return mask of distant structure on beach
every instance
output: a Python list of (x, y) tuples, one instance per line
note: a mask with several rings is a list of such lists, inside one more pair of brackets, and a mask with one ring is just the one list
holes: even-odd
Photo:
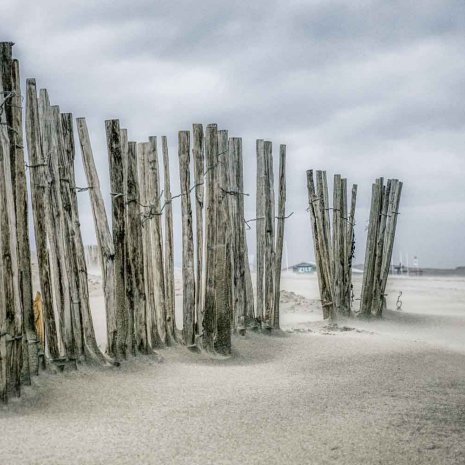
[(314, 263), (306, 262), (302, 262), (300, 263), (295, 265), (287, 269), (291, 269), (295, 273), (312, 273), (316, 271), (316, 264)]

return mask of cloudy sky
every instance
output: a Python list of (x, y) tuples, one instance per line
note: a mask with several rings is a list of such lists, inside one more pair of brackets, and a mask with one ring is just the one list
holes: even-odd
[[(272, 139), (276, 154), (280, 142), (288, 146), (288, 211), (296, 212), (286, 223), (289, 263), (314, 258), (307, 207), (305, 169), (326, 169), (331, 177), (336, 171), (359, 185), (356, 263), (363, 260), (371, 185), (376, 176), (397, 177), (405, 181), (394, 258), (418, 256), (420, 265), (444, 267), (465, 265), (465, 2), (449, 0), (313, 0), (247, 1), (68, 0), (1, 0), (0, 5), (0, 39), (15, 41), (14, 53), (21, 60), (22, 78), (35, 77), (39, 87), (47, 87), (53, 104), (60, 104), (60, 110), (87, 117), (97, 162), (106, 194), (108, 190), (108, 171), (103, 120), (119, 117), (131, 140), (143, 141), (150, 135), (168, 135), (172, 156), (173, 194), (178, 191), (176, 132), (198, 122), (214, 122), (230, 131), (230, 135), (243, 137), (246, 189), (251, 195), (247, 200), (247, 217), (254, 218), (255, 138)], [(85, 242), (95, 243), (92, 218), (86, 193), (80, 196)], [(177, 255), (180, 259), (180, 220), (176, 218)], [(250, 249), (254, 251), (254, 234), (250, 234)], [(85, 185), (82, 169), (78, 169), (81, 184)]]

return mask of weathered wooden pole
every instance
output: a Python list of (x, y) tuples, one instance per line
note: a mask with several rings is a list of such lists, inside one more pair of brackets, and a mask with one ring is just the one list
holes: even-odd
[(350, 316), (350, 303), (347, 299), (347, 290), (349, 279), (349, 256), (347, 236), (348, 232), (347, 223), (348, 225), (347, 196), (347, 178), (341, 178), (341, 215), (340, 219), (341, 239), (341, 248), (342, 278), (341, 301), (342, 316)]
[(178, 136), (178, 152), (180, 167), (181, 202), (182, 214), (182, 237), (183, 255), (182, 266), (183, 288), (183, 341), (189, 348), (194, 345), (195, 332), (194, 327), (195, 319), (195, 285), (194, 262), (194, 252), (191, 201), (190, 194), (190, 131), (179, 131)]
[(41, 89), (39, 93), (39, 118), (42, 148), (46, 170), (45, 174), (46, 186), (45, 190), (47, 207), (42, 214), (44, 216), (49, 247), (50, 267), (52, 279), (52, 287), (55, 317), (58, 324), (56, 329), (58, 338), (58, 345), (61, 358), (66, 358), (70, 342), (70, 311), (69, 282), (67, 278), (64, 260), (60, 258), (64, 256), (64, 248), (62, 239), (63, 231), (63, 225), (62, 212), (59, 206), (61, 199), (57, 158), (57, 154), (52, 139), (52, 119), (48, 93), (46, 89)]
[(393, 191), (392, 200), (389, 204), (388, 212), (387, 216), (388, 220), (388, 224), (385, 235), (385, 243), (383, 248), (384, 252), (380, 275), (380, 291), (381, 301), (378, 308), (374, 308), (374, 315), (380, 317), (386, 306), (385, 292), (387, 283), (392, 256), (394, 242), (398, 216), (399, 214), (399, 208), (402, 189), (403, 184), (395, 178), (392, 182), (391, 190)]
[(272, 143), (266, 140), (264, 144), (265, 158), (265, 176), (264, 180), (265, 184), (265, 256), (264, 275), (265, 285), (264, 296), (265, 312), (264, 321), (266, 329), (272, 329), (272, 318), (274, 307), (273, 303), (274, 291), (274, 263), (275, 253), (274, 249), (275, 243), (275, 206), (273, 162), (272, 151)]
[(54, 159), (54, 174), (57, 175), (56, 184), (59, 190), (57, 194), (57, 203), (62, 221), (61, 228), (62, 235), (59, 239), (60, 262), (64, 263), (65, 276), (68, 281), (67, 289), (69, 302), (69, 314), (65, 315), (66, 329), (67, 356), (75, 360), (84, 356), (82, 327), (81, 326), (81, 304), (79, 292), (79, 278), (75, 240), (74, 220), (73, 215), (69, 171), (66, 167), (67, 163), (60, 111), (58, 106), (51, 106), (50, 110), (51, 124), (51, 142), (52, 150), (51, 155)]
[(24, 364), (28, 369), (27, 373), (23, 368), (23, 376), (26, 382), (30, 383), (29, 373), (33, 375), (38, 375), (39, 364), (38, 353), (39, 347), (35, 327), (33, 309), (33, 299), (30, 244), (29, 235), (28, 202), (27, 181), (26, 182), (23, 131), (23, 115), (19, 66), (18, 60), (13, 60), (12, 67), (12, 86), (14, 93), (12, 100), (12, 136), (14, 140), (15, 154), (14, 158), (15, 162), (14, 168), (15, 174), (15, 202), (18, 248), (19, 275), (24, 327), (23, 340), (23, 356)]
[(383, 178), (378, 178), (372, 188), (372, 196), (366, 246), (365, 259), (361, 297), (360, 310), (360, 314), (363, 316), (371, 316), (372, 307), (373, 283), (376, 251), (376, 244), (377, 234), (382, 203), (383, 187)]
[(137, 143), (137, 159), (139, 178), (139, 188), (141, 208), (140, 211), (142, 219), (142, 238), (144, 254), (144, 277), (145, 291), (147, 306), (147, 323), (150, 347), (154, 348), (163, 346), (158, 330), (155, 299), (154, 273), (152, 259), (152, 243), (151, 224), (154, 218), (150, 215), (149, 198), (149, 188), (148, 184), (149, 176), (149, 142)]
[(108, 363), (98, 346), (95, 335), (92, 316), (90, 308), (86, 261), (84, 248), (80, 226), (74, 165), (75, 159), (75, 152), (73, 123), (72, 114), (68, 113), (61, 114), (64, 149), (63, 165), (65, 178), (69, 180), (71, 203), (71, 212), (72, 224), (74, 231), (74, 244), (76, 256), (76, 261), (78, 277), (78, 289), (80, 316), (82, 328), (83, 354), (88, 361), (103, 363)]
[(174, 337), (169, 328), (166, 327), (166, 321), (167, 317), (165, 298), (163, 243), (160, 206), (160, 183), (157, 141), (157, 137), (149, 137), (148, 154), (148, 168), (147, 172), (150, 196), (148, 203), (150, 207), (149, 213), (151, 217), (150, 223), (151, 229), (152, 253), (152, 262), (154, 278), (155, 304), (158, 329), (162, 343), (172, 344)]
[(1, 395), (6, 402), (9, 389), (14, 395), (19, 396), (21, 391), (22, 349), (23, 325), (22, 318), (23, 314), (20, 289), (16, 223), (14, 180), (12, 176), (14, 169), (14, 162), (11, 158), (11, 148), (8, 128), (11, 127), (11, 109), (7, 106), (12, 96), (11, 83), (11, 50), (13, 43), (3, 42), (0, 45), (0, 62), (1, 66), (0, 83), (0, 95), (1, 99), (0, 118), (0, 232), (2, 236), (1, 246), (3, 285), (6, 325), (1, 337), (6, 339), (6, 358), (8, 365), (5, 380), (6, 390)]
[(229, 157), (228, 140), (228, 133), (225, 129), (218, 132), (218, 148), (219, 152), (218, 163), (218, 188), (216, 196), (217, 202), (216, 216), (217, 234), (217, 245), (215, 257), (215, 296), (217, 319), (217, 334), (215, 342), (215, 350), (224, 355), (229, 355), (231, 351), (232, 296), (231, 241), (231, 231), (229, 205), (229, 195), (230, 189), (228, 175), (228, 169), (229, 163), (225, 160)]
[(234, 319), (233, 323), (234, 327), (240, 334), (244, 334), (246, 329), (246, 305), (245, 252), (245, 232), (243, 200), (242, 165), (242, 139), (238, 138), (229, 138), (229, 157), (230, 199), (231, 230), (234, 232), (231, 236), (232, 243), (233, 281), (233, 303)]
[(280, 329), (280, 285), (282, 266), (282, 258), (284, 239), (284, 232), (286, 216), (285, 204), (286, 202), (286, 145), (280, 145), (279, 172), (279, 195), (276, 236), (275, 257), (274, 293), (273, 303), (274, 305), (272, 323), (274, 329)]
[(137, 142), (128, 142), (126, 187), (127, 203), (127, 273), (126, 280), (128, 304), (131, 309), (132, 306), (135, 322), (135, 348), (143, 353), (149, 353), (149, 346), (148, 342), (149, 339), (144, 278), (144, 257), (143, 251), (142, 230), (142, 222), (140, 211), (140, 202), (137, 161)]
[(128, 337), (128, 312), (126, 307), (125, 284), (125, 250), (124, 252), (125, 220), (124, 175), (124, 170), (120, 127), (119, 120), (107, 120), (105, 122), (110, 171), (110, 178), (112, 202), (112, 232), (115, 257), (114, 261), (115, 265), (115, 299), (116, 321), (117, 332), (116, 337), (116, 357), (118, 361), (121, 358), (126, 358), (128, 347), (127, 341)]
[(378, 227), (375, 245), (375, 252), (373, 272), (373, 283), (372, 292), (371, 313), (376, 314), (376, 309), (380, 308), (382, 300), (381, 289), (381, 270), (384, 253), (387, 219), (389, 204), (392, 203), (393, 194), (391, 194), (392, 181), (388, 180), (386, 185), (383, 188), (383, 195), (381, 208), (378, 220)]
[(193, 147), (192, 152), (193, 156), (194, 168), (196, 219), (196, 333), (201, 336), (202, 332), (203, 304), (203, 256), (204, 252), (203, 245), (204, 238), (203, 229), (204, 187), (205, 158), (204, 151), (204, 136), (202, 124), (193, 124)]
[(149, 192), (148, 191), (148, 173), (149, 169), (148, 162), (148, 153), (149, 149), (147, 142), (143, 143), (138, 143), (137, 148), (139, 186), (141, 207), (143, 248), (144, 262), (144, 280), (146, 299), (146, 308), (149, 342), (152, 348), (163, 346), (158, 331), (156, 314), (154, 281), (153, 268), (151, 259), (152, 255), (152, 248), (151, 225), (152, 218), (150, 214), (150, 208), (148, 205)]
[(168, 329), (176, 340), (175, 305), (174, 265), (173, 244), (173, 226), (172, 203), (172, 198), (170, 184), (170, 174), (168, 144), (166, 136), (162, 136), (162, 146), (164, 170), (164, 195), (165, 203), (164, 207), (165, 233), (164, 237), (165, 249), (164, 258), (165, 256), (164, 265), (165, 290), (166, 296), (165, 302), (166, 306), (166, 323)]
[(333, 303), (333, 299), (331, 289), (331, 275), (329, 265), (329, 261), (328, 242), (325, 236), (326, 229), (324, 213), (325, 209), (324, 189), (322, 172), (318, 170), (316, 174), (317, 188), (315, 185), (313, 170), (307, 170), (307, 185), (309, 204), (309, 209), (312, 229), (314, 248), (320, 294), (324, 318), (334, 318)]
[(47, 233), (44, 218), (48, 213), (50, 206), (47, 195), (47, 164), (43, 153), (40, 132), (39, 114), (36, 84), (35, 79), (27, 79), (26, 84), (26, 137), (29, 159), (29, 163), (31, 187), (32, 208), (40, 285), (45, 324), (46, 345), (51, 359), (59, 358), (59, 349), (52, 286), (52, 278), (50, 268), (49, 253), (47, 245)]
[(351, 198), (351, 203), (350, 212), (348, 217), (347, 232), (347, 243), (346, 248), (347, 252), (348, 274), (348, 280), (346, 288), (346, 302), (348, 303), (349, 315), (353, 314), (352, 313), (352, 265), (355, 249), (355, 238), (354, 234), (355, 218), (355, 212), (357, 193), (357, 185), (354, 184), (352, 187)]
[(334, 271), (333, 252), (333, 248), (331, 232), (329, 196), (326, 171), (316, 171), (317, 193), (319, 200), (316, 204), (318, 208), (317, 213), (318, 222), (321, 233), (320, 234), (323, 272), (325, 276), (325, 282), (324, 297), (322, 297), (322, 304), (328, 313), (328, 317), (332, 319), (336, 318), (335, 302), (333, 280)]
[(115, 357), (117, 352), (116, 341), (117, 328), (116, 325), (116, 310), (115, 251), (112, 237), (109, 226), (99, 180), (91, 147), (91, 143), (85, 118), (76, 118), (77, 126), (84, 168), (86, 175), (99, 251), (106, 311), (107, 339), (107, 352), (110, 357)]
[(125, 287), (126, 307), (128, 323), (127, 338), (127, 346), (129, 353), (135, 356), (137, 352), (136, 341), (136, 323), (139, 300), (134, 294), (137, 291), (133, 289), (132, 272), (130, 268), (128, 254), (129, 245), (128, 228), (128, 197), (127, 193), (128, 163), (128, 153), (129, 149), (128, 132), (126, 128), (120, 128), (120, 141), (123, 170), (123, 193), (125, 213), (124, 220), (124, 255), (125, 277)]
[(215, 258), (217, 239), (217, 224), (216, 222), (218, 170), (218, 132), (216, 124), (209, 124), (206, 129), (205, 140), (206, 170), (206, 207), (205, 230), (206, 237), (205, 272), (205, 290), (203, 320), (203, 345), (206, 350), (210, 351), (214, 351), (214, 343), (216, 335), (217, 322), (215, 290)]
[(265, 211), (265, 145), (264, 140), (258, 139), (256, 143), (257, 169), (256, 196), (256, 315), (258, 324), (261, 326), (264, 319), (264, 284), (265, 262), (265, 234), (266, 230)]
[(337, 173), (334, 177), (333, 196), (333, 225), (332, 248), (333, 255), (330, 258), (333, 264), (333, 271), (332, 276), (334, 305), (336, 314), (343, 316), (344, 312), (342, 307), (343, 289), (344, 247), (342, 228), (342, 189), (341, 176)]

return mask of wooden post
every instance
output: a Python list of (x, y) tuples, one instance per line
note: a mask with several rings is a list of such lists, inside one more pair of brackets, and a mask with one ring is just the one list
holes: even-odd
[(29, 238), (28, 197), (25, 167), (23, 132), (23, 115), (20, 82), (19, 64), (18, 60), (13, 60), (12, 75), (12, 86), (14, 93), (12, 100), (12, 123), (15, 152), (15, 199), (18, 246), (18, 255), (21, 298), (22, 302), (24, 331), (23, 336), (23, 354), (25, 365), (30, 369), (28, 374), (23, 368), (23, 377), (26, 376), (26, 382), (30, 383), (29, 373), (33, 375), (38, 375), (39, 364), (38, 353), (39, 348), (34, 320), (30, 243)]
[(8, 42), (1, 42), (0, 47), (0, 63), (1, 67), (0, 84), (1, 109), (0, 114), (0, 225), (1, 244), (3, 285), (5, 312), (5, 329), (2, 333), (1, 339), (6, 338), (6, 359), (9, 366), (2, 382), (2, 391), (0, 395), (6, 402), (8, 397), (8, 390), (12, 391), (16, 396), (20, 396), (21, 388), (23, 322), (22, 321), (22, 306), (19, 279), (18, 255), (16, 225), (15, 199), (14, 182), (12, 175), (14, 171), (14, 164), (12, 165), (10, 140), (8, 130), (12, 123), (10, 108), (7, 108), (9, 97), (11, 98), (11, 48), (13, 44)]
[(355, 212), (357, 192), (357, 185), (354, 184), (352, 187), (351, 198), (351, 204), (350, 213), (348, 218), (347, 233), (347, 244), (346, 248), (347, 252), (348, 272), (348, 281), (346, 289), (346, 302), (348, 302), (349, 315), (353, 314), (352, 313), (352, 288), (353, 290), (352, 281), (352, 263), (354, 255), (355, 249), (355, 239), (354, 235), (355, 217)]
[(264, 297), (265, 303), (265, 328), (272, 329), (272, 318), (274, 306), (273, 304), (274, 290), (274, 264), (275, 250), (274, 252), (275, 212), (274, 183), (273, 161), (272, 152), (272, 143), (266, 140), (264, 144), (265, 156), (265, 267), (264, 271), (265, 287)]
[(127, 195), (127, 270), (128, 270), (126, 283), (128, 292), (127, 295), (129, 308), (134, 308), (135, 328), (135, 348), (143, 353), (149, 353), (147, 315), (144, 276), (144, 258), (143, 251), (142, 230), (138, 176), (137, 157), (137, 142), (128, 142), (127, 161), (126, 193)]
[(215, 286), (216, 285), (214, 272), (215, 266), (215, 258), (217, 239), (216, 216), (217, 201), (216, 197), (217, 189), (218, 155), (218, 133), (216, 124), (209, 124), (206, 129), (205, 140), (206, 168), (206, 220), (205, 229), (206, 233), (205, 278), (206, 282), (203, 321), (203, 345), (206, 350), (210, 351), (214, 351), (214, 343), (216, 335), (217, 322), (216, 315)]
[(378, 220), (379, 223), (375, 245), (375, 252), (373, 272), (373, 286), (372, 290), (371, 313), (376, 314), (376, 309), (380, 308), (382, 300), (381, 289), (381, 271), (384, 252), (384, 248), (386, 233), (386, 229), (388, 210), (389, 205), (392, 201), (393, 196), (391, 193), (391, 188), (392, 184), (391, 180), (388, 180), (386, 186), (383, 186), (383, 196), (381, 209)]
[(106, 213), (98, 175), (95, 164), (88, 131), (85, 118), (76, 118), (77, 126), (81, 149), (83, 162), (87, 180), (91, 203), (95, 228), (100, 255), (100, 261), (102, 272), (103, 287), (105, 299), (107, 332), (107, 352), (109, 356), (115, 357), (117, 352), (116, 341), (117, 328), (116, 325), (116, 310), (115, 251)]
[(168, 145), (166, 136), (162, 136), (162, 144), (164, 171), (164, 188), (165, 206), (164, 210), (165, 228), (165, 254), (164, 269), (166, 300), (167, 329), (173, 336), (176, 340), (175, 307), (175, 296), (174, 273), (173, 238), (172, 198), (170, 184), (170, 173), (169, 160)]
[(71, 328), (69, 283), (66, 273), (64, 259), (64, 245), (62, 240), (63, 234), (63, 222), (61, 206), (61, 196), (59, 182), (58, 164), (56, 147), (53, 142), (53, 133), (52, 116), (47, 89), (41, 89), (39, 93), (39, 118), (43, 156), (46, 167), (45, 177), (46, 209), (40, 213), (44, 216), (49, 247), (50, 265), (52, 280), (52, 287), (55, 317), (58, 323), (57, 327), (58, 345), (61, 357), (66, 357), (70, 346), (70, 332)]
[(84, 355), (81, 321), (81, 305), (79, 291), (79, 276), (77, 262), (77, 253), (75, 245), (75, 237), (69, 171), (66, 166), (67, 164), (60, 110), (58, 106), (50, 106), (52, 152), (54, 173), (56, 177), (56, 185), (58, 189), (56, 193), (57, 207), (60, 211), (60, 218), (62, 219), (61, 230), (62, 235), (59, 239), (58, 249), (60, 253), (58, 260), (64, 264), (63, 268), (68, 283), (66, 300), (69, 304), (69, 314), (65, 315), (65, 329), (67, 336), (65, 340), (67, 344), (67, 355), (74, 360)]
[(348, 222), (347, 199), (347, 178), (341, 178), (341, 216), (340, 220), (341, 238), (341, 248), (342, 278), (341, 301), (341, 310), (343, 316), (350, 316), (350, 301), (347, 300), (348, 295), (347, 290), (349, 279), (349, 259), (348, 242), (347, 238), (348, 230), (347, 226)]
[(42, 149), (40, 131), (38, 101), (35, 79), (27, 79), (26, 84), (26, 138), (28, 150), (30, 171), (32, 206), (40, 285), (45, 324), (45, 333), (48, 351), (52, 359), (59, 358), (59, 349), (52, 288), (52, 281), (47, 243), (47, 235), (44, 217), (50, 205), (47, 196), (47, 180), (46, 175), (47, 165)]
[(231, 229), (233, 233), (231, 237), (232, 242), (233, 268), (233, 307), (234, 313), (233, 324), (240, 334), (245, 334), (247, 313), (246, 296), (245, 261), (246, 260), (245, 249), (246, 245), (245, 236), (242, 170), (242, 139), (238, 138), (229, 138), (229, 159), (230, 185), (229, 190), (231, 191), (230, 200)]
[(280, 329), (280, 285), (282, 265), (282, 256), (284, 240), (284, 232), (286, 212), (285, 208), (286, 198), (286, 145), (280, 145), (279, 174), (279, 196), (276, 237), (275, 256), (274, 296), (273, 300), (274, 306), (272, 322), (273, 329)]
[(105, 122), (110, 171), (110, 177), (112, 201), (112, 224), (113, 240), (115, 255), (115, 298), (116, 320), (117, 333), (116, 336), (116, 357), (118, 361), (121, 357), (126, 358), (127, 354), (128, 322), (128, 314), (126, 306), (125, 285), (125, 255), (124, 251), (125, 221), (124, 174), (120, 127), (119, 120), (108, 120)]
[(151, 218), (150, 222), (151, 230), (152, 252), (152, 262), (154, 277), (155, 303), (157, 322), (160, 338), (163, 343), (171, 344), (174, 336), (166, 326), (167, 314), (166, 315), (165, 292), (163, 254), (163, 239), (161, 225), (160, 198), (160, 182), (157, 143), (157, 137), (150, 137), (148, 148), (148, 168), (147, 172), (150, 196), (148, 203), (150, 206), (150, 214)]
[(311, 214), (311, 218), (318, 277), (323, 313), (323, 317), (332, 319), (335, 318), (332, 287), (332, 275), (331, 264), (332, 262), (330, 245), (331, 241), (328, 210), (327, 204), (328, 198), (327, 192), (326, 173), (321, 171), (316, 171), (316, 188), (312, 171), (310, 169), (307, 173), (307, 185), (309, 200), (309, 209)]
[(388, 212), (388, 225), (385, 236), (384, 253), (381, 269), (380, 286), (380, 294), (382, 298), (379, 307), (374, 309), (374, 315), (380, 317), (386, 306), (385, 292), (389, 273), (389, 270), (391, 262), (396, 229), (399, 212), (399, 208), (402, 189), (403, 184), (396, 179), (392, 181), (391, 189), (393, 193), (392, 200), (389, 205)]
[(196, 208), (196, 329), (196, 334), (202, 335), (203, 303), (203, 253), (204, 255), (203, 244), (204, 238), (203, 231), (204, 184), (205, 159), (204, 152), (204, 137), (202, 124), (193, 124), (193, 151), (194, 173)]
[(333, 245), (332, 249), (333, 255), (330, 259), (333, 263), (333, 272), (332, 276), (334, 305), (336, 314), (341, 315), (345, 314), (342, 308), (343, 288), (343, 273), (344, 251), (344, 247), (342, 231), (342, 195), (341, 176), (337, 174), (334, 176), (333, 197)]
[(69, 182), (71, 201), (71, 211), (72, 223), (74, 231), (74, 245), (75, 249), (78, 278), (78, 291), (80, 307), (80, 316), (82, 324), (83, 354), (87, 360), (94, 362), (107, 363), (107, 361), (97, 345), (90, 306), (87, 273), (87, 268), (83, 243), (80, 227), (78, 206), (76, 190), (75, 172), (74, 168), (75, 156), (74, 134), (73, 130), (72, 117), (70, 113), (61, 114), (61, 121), (63, 134), (64, 150), (64, 154), (63, 163), (65, 172), (64, 173)]
[(372, 196), (366, 248), (365, 258), (365, 262), (363, 278), (361, 297), (360, 313), (364, 316), (370, 316), (372, 301), (374, 268), (375, 264), (376, 242), (383, 192), (383, 179), (380, 177), (372, 187)]
[(258, 139), (256, 143), (257, 169), (256, 202), (256, 291), (256, 314), (258, 323), (260, 327), (264, 319), (264, 284), (265, 262), (265, 233), (266, 229), (265, 214), (265, 145), (264, 140)]
[(146, 297), (146, 313), (148, 333), (148, 342), (152, 348), (161, 346), (162, 344), (158, 333), (157, 320), (155, 310), (155, 298), (154, 281), (152, 261), (152, 243), (150, 221), (151, 223), (150, 211), (148, 204), (148, 173), (149, 169), (148, 164), (148, 143), (138, 143), (137, 148), (138, 172), (140, 199), (141, 207), (140, 212), (142, 219), (142, 233), (144, 264), (144, 286)]
[(228, 138), (228, 132), (224, 130), (218, 131), (218, 148), (219, 152), (218, 163), (218, 187), (216, 195), (217, 203), (216, 214), (217, 236), (217, 245), (215, 257), (215, 296), (217, 319), (217, 335), (215, 343), (215, 350), (224, 355), (229, 355), (231, 351), (232, 295), (231, 256), (231, 231), (229, 205), (229, 194), (228, 169), (229, 163), (225, 160), (229, 157)]
[(183, 264), (182, 268), (183, 286), (183, 342), (189, 347), (193, 347), (195, 334), (194, 327), (195, 301), (194, 254), (191, 205), (190, 192), (190, 135), (189, 131), (180, 131), (178, 134), (178, 150), (180, 169), (181, 203), (182, 212)]

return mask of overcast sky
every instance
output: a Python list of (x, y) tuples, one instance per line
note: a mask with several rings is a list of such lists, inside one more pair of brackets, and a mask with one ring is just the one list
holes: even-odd
[[(246, 191), (252, 195), (247, 200), (246, 217), (254, 218), (255, 138), (272, 139), (275, 155), (281, 142), (287, 144), (288, 164), (288, 211), (296, 212), (285, 224), (289, 263), (314, 258), (308, 214), (305, 169), (327, 169), (329, 177), (338, 172), (359, 185), (357, 220), (357, 263), (362, 262), (372, 181), (379, 176), (400, 178), (404, 183), (394, 257), (396, 263), (400, 254), (419, 257), (420, 266), (452, 267), (465, 264), (465, 4), (464, 0), (316, 1), (235, 1), (73, 0), (1, 0), (0, 5), (0, 39), (15, 41), (14, 54), (20, 59), (23, 82), (29, 77), (36, 77), (38, 86), (48, 88), (52, 102), (65, 111), (87, 118), (102, 182), (108, 199), (108, 169), (103, 120), (120, 117), (122, 127), (128, 127), (130, 140), (144, 141), (149, 135), (169, 136), (172, 160), (173, 194), (178, 191), (176, 132), (198, 122), (215, 122), (234, 136), (243, 136)], [(95, 243), (92, 217), (86, 192), (79, 196), (84, 236), (87, 243)], [(176, 218), (176, 258), (180, 260), (180, 220)], [(250, 250), (254, 250), (254, 234), (249, 234)], [(86, 185), (79, 165), (79, 183)]]

